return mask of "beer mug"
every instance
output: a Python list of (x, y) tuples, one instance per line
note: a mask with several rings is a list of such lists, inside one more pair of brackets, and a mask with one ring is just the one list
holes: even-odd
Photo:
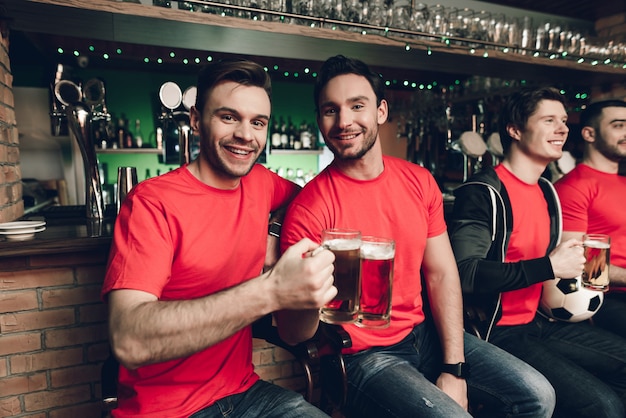
[(322, 246), (333, 252), (335, 256), (334, 267), (334, 285), (339, 291), (333, 300), (320, 309), (320, 319), (325, 322), (333, 324), (352, 323), (356, 321), (358, 315), (360, 287), (360, 257), (361, 235), (360, 231), (347, 229), (327, 229), (322, 232)]
[(361, 289), (358, 318), (356, 325), (368, 328), (387, 328), (390, 323), (393, 275), (395, 252), (395, 243), (392, 239), (369, 236), (362, 236), (361, 241), (360, 253), (361, 263)]
[(610, 249), (610, 236), (603, 234), (585, 234), (583, 237), (583, 244), (585, 259), (586, 259), (581, 281), (583, 286), (596, 290), (608, 291), (609, 285)]

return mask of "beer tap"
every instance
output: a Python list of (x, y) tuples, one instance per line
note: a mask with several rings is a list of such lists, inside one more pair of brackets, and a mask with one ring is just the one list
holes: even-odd
[(91, 113), (88, 107), (82, 101), (66, 106), (68, 124), (78, 143), (83, 160), (85, 179), (85, 196), (86, 216), (88, 220), (98, 221), (104, 219), (104, 203), (97, 157), (91, 129)]

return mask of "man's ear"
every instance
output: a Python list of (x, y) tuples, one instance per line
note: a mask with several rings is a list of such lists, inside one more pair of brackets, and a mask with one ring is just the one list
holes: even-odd
[(507, 131), (510, 137), (515, 140), (519, 141), (521, 138), (522, 133), (520, 129), (516, 126), (512, 124), (508, 124), (510, 125), (507, 125)]
[(581, 135), (583, 139), (587, 142), (591, 143), (595, 142), (595, 131), (594, 127), (586, 126), (581, 129)]
[(197, 133), (199, 132), (200, 114), (198, 110), (197, 110), (195, 106), (190, 107), (190, 126), (193, 132)]

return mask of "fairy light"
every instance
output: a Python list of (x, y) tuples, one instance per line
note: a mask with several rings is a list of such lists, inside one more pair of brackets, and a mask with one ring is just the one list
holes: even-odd
[[(582, 56), (572, 56), (565, 51), (547, 54), (543, 51), (529, 51), (532, 56), (547, 60), (563, 59), (581, 65), (596, 66), (602, 63), (618, 68), (626, 69), (626, 62), (615, 62), (610, 58), (589, 59)], [(386, 79), (381, 73), (385, 86), (398, 88), (428, 90), (436, 89), (444, 94), (453, 90), (458, 91), (461, 84), (461, 80), (455, 80), (453, 85), (446, 87), (438, 87), (437, 82), (426, 84), (414, 80), (406, 79), (402, 80)], [(264, 68), (265, 72), (274, 72), (285, 78), (299, 79), (305, 76), (316, 78), (317, 74), (308, 67), (296, 69), (279, 69), (279, 64), (274, 64)], [(136, 58), (147, 64), (161, 64), (172, 61), (181, 51), (172, 50), (167, 52), (165, 57), (154, 57), (146, 56)], [(105, 60), (109, 60), (113, 55), (124, 56), (124, 50), (118, 47), (107, 51), (100, 51), (98, 55)], [(469, 54), (482, 56), (484, 58), (489, 58), (491, 52), (486, 48), (477, 48), (466, 45)], [(87, 51), (94, 53), (97, 48), (93, 45), (84, 45), (83, 47), (68, 49), (76, 57), (83, 55), (80, 51)], [(183, 58), (178, 61), (186, 65), (193, 63), (201, 64), (203, 59), (197, 56), (193, 58)], [(408, 52), (415, 47), (422, 50), (422, 46), (411, 41), (404, 41), (404, 50)], [(494, 49), (505, 53), (516, 52), (508, 47)], [(57, 54), (66, 54), (64, 47), (57, 47)], [(447, 45), (451, 45), (451, 40), (444, 37), (440, 40)], [(432, 56), (432, 49), (427, 45), (425, 51), (428, 56)], [(210, 55), (206, 55), (206, 62), (212, 62), (214, 58)], [(577, 95), (577, 100), (584, 100), (583, 95)], [(389, 33), (389, 28), (385, 27), (384, 31), (385, 35)], [(504, 85), (510, 85), (509, 81), (503, 80)], [(520, 84), (524, 85), (526, 81), (522, 80)], [(364, 29), (361, 34), (367, 35)], [(334, 30), (338, 26), (333, 26)]]

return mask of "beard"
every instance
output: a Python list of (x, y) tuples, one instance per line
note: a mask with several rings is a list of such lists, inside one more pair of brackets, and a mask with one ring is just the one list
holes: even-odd
[(620, 144), (626, 143), (626, 140), (621, 140), (615, 145), (608, 143), (602, 135), (600, 130), (596, 130), (597, 133), (595, 142), (594, 142), (596, 150), (599, 152), (606, 158), (612, 161), (616, 162), (620, 162), (626, 158), (626, 150), (620, 150)]
[(234, 179), (240, 178), (248, 174), (253, 168), (259, 155), (250, 163), (241, 163), (237, 164), (229, 163), (224, 155), (224, 143), (212, 140), (209, 131), (203, 127), (201, 129), (201, 150), (199, 158), (203, 158), (205, 160), (215, 173), (225, 178)]
[(342, 140), (332, 141), (326, 141), (326, 145), (332, 152), (335, 158), (342, 160), (357, 160), (363, 157), (374, 145), (378, 136), (378, 129), (376, 128), (372, 130), (367, 130), (364, 134), (364, 140), (362, 143), (347, 147), (342, 147)]

